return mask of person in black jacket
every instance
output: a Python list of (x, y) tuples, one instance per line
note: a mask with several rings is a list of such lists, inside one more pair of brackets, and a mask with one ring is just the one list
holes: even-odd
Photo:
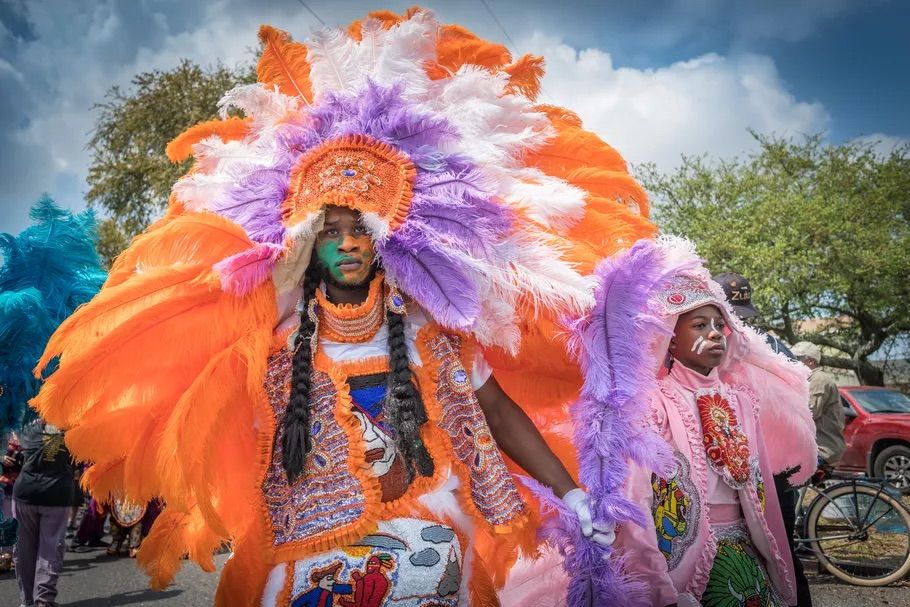
[[(800, 560), (794, 549), (793, 539), (795, 520), (797, 492), (789, 483), (789, 472), (784, 472), (774, 476), (775, 485), (793, 560), (797, 591), (797, 607), (812, 607), (809, 585)], [(722, 286), (728, 301), (741, 319), (750, 324), (761, 314), (751, 301), (751, 286), (748, 280), (740, 274), (730, 272), (714, 276), (713, 280)], [(765, 333), (766, 341), (776, 353), (783, 354), (793, 361), (798, 360), (787, 346), (776, 336)]]
[(39, 419), (27, 425), (19, 434), (25, 462), (13, 488), (13, 515), (19, 522), (19, 537), (15, 552), (15, 565), (21, 603), (26, 606), (45, 607), (56, 606), (57, 581), (62, 568), (65, 546), (64, 540), (69, 513), (74, 503), (74, 466), (61, 431)]

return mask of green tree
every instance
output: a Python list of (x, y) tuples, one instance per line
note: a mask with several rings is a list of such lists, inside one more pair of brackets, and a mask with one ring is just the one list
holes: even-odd
[(255, 82), (255, 72), (250, 66), (231, 69), (219, 64), (211, 68), (204, 68), (184, 59), (177, 67), (166, 71), (157, 70), (140, 74), (133, 78), (130, 91), (115, 86), (108, 91), (105, 102), (98, 105), (99, 115), (88, 147), (92, 154), (87, 181), (89, 186), (87, 197), (88, 204), (102, 211), (99, 250), (108, 263), (166, 206), (171, 187), (189, 168), (189, 161), (176, 165), (170, 162), (165, 155), (166, 144), (190, 126), (216, 117), (218, 101), (225, 92), (238, 84)]
[(655, 218), (663, 231), (692, 238), (713, 273), (736, 270), (753, 282), (753, 297), (762, 314), (760, 328), (773, 330), (791, 343), (806, 339), (826, 348), (823, 365), (853, 370), (863, 384), (882, 385), (884, 373), (868, 359), (885, 345), (910, 335), (910, 148), (905, 146), (883, 156), (865, 144), (826, 145), (818, 135), (796, 141), (754, 134), (761, 147), (748, 158), (713, 162), (706, 158), (685, 158), (677, 171), (663, 175), (651, 164), (639, 169), (641, 180), (655, 197)]

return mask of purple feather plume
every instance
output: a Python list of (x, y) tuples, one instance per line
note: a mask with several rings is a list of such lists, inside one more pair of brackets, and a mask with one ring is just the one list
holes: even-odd
[(541, 503), (541, 513), (547, 522), (541, 530), (542, 538), (554, 545), (563, 557), (563, 566), (570, 581), (566, 605), (573, 607), (598, 607), (608, 605), (631, 607), (646, 604), (646, 581), (633, 578), (622, 573), (623, 558), (612, 556), (610, 548), (603, 548), (583, 535), (576, 514), (547, 487), (528, 477), (519, 477)]
[(377, 249), (387, 274), (400, 285), (403, 290), (417, 301), (439, 323), (449, 328), (465, 330), (473, 324), (480, 310), (480, 300), (477, 285), (466, 268), (453, 257), (442, 252), (417, 229), (412, 226), (403, 226), (384, 241), (377, 243)]
[(275, 169), (262, 169), (252, 173), (231, 188), (225, 198), (215, 203), (213, 211), (241, 225), (251, 240), (263, 243), (281, 244), (284, 240), (285, 230), (281, 220), (281, 204), (287, 194), (289, 179), (289, 172)]
[[(595, 291), (595, 306), (589, 314), (571, 325), (571, 346), (581, 365), (584, 381), (580, 397), (571, 410), (579, 458), (580, 480), (589, 492), (595, 520), (614, 523), (648, 525), (650, 517), (624, 495), (623, 488), (629, 472), (629, 463), (634, 462), (656, 472), (667, 471), (673, 463), (667, 444), (645, 427), (648, 409), (646, 396), (653, 387), (656, 378), (648, 347), (655, 328), (647, 319), (649, 296), (664, 274), (665, 260), (654, 242), (642, 240), (625, 253), (603, 262), (597, 269), (598, 285)], [(642, 584), (624, 575), (621, 561), (604, 559), (607, 553), (582, 535), (577, 519), (554, 497), (544, 495), (549, 506), (559, 512), (546, 531), (565, 553), (564, 568), (571, 578), (568, 604), (572, 607), (617, 604), (630, 606), (647, 604)]]

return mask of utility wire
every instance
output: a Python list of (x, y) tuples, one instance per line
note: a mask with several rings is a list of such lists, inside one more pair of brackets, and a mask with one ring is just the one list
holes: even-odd
[(509, 42), (513, 49), (517, 51), (517, 47), (491, 8), (485, 0), (480, 0), (490, 15), (493, 20), (502, 32), (507, 40)]
[[(512, 47), (513, 51), (518, 52), (517, 46), (489, 5), (485, 0), (478, 0), (482, 3), (493, 20), (502, 32), (506, 39)], [(540, 91), (544, 96), (553, 101), (553, 97), (540, 84)]]
[(297, 0), (322, 26), (326, 26), (326, 24), (313, 9), (308, 6), (303, 0)]

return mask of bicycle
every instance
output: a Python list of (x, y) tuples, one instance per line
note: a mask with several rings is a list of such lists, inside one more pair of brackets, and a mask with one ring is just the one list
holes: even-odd
[[(850, 584), (862, 586), (882, 586), (904, 578), (910, 571), (910, 509), (903, 503), (901, 492), (885, 479), (836, 476), (815, 479), (798, 489), (797, 513), (794, 542), (797, 550), (810, 548), (821, 565), (836, 577)], [(811, 488), (816, 494), (806, 508), (805, 503), (807, 493)]]

